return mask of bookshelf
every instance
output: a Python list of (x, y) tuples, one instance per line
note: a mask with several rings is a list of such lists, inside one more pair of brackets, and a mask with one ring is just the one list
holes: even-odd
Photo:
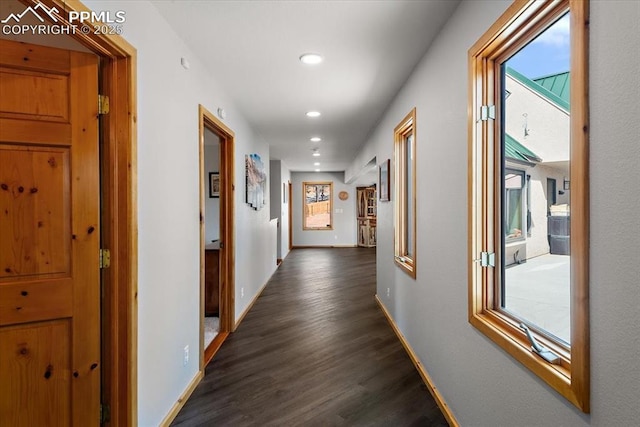
[(357, 187), (357, 196), (356, 198), (357, 208), (358, 246), (365, 247), (375, 247), (377, 238), (376, 233), (377, 209), (377, 197), (376, 186), (370, 187)]

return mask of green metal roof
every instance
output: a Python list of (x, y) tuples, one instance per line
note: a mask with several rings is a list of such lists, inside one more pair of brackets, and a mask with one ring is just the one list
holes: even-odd
[(530, 163), (536, 162), (540, 162), (543, 160), (534, 153), (508, 134), (505, 133), (504, 149), (505, 157), (513, 160)]
[(568, 72), (559, 73), (541, 77), (532, 80), (559, 97), (568, 104), (570, 104), (570, 73)]
[[(570, 110), (569, 97), (569, 72), (544, 77), (536, 79), (541, 81), (552, 88), (550, 89), (526, 77), (510, 67), (506, 67), (506, 73), (533, 91), (537, 93), (568, 112)], [(566, 99), (561, 96), (566, 90)], [(556, 78), (563, 74), (567, 75), (563, 78)], [(561, 84), (563, 79), (565, 80), (564, 84)], [(560, 94), (559, 96), (556, 92)]]

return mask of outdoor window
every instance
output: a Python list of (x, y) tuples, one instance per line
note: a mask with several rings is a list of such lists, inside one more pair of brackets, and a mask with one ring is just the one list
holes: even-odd
[(333, 182), (303, 182), (303, 230), (330, 230), (333, 228), (332, 221), (332, 206), (333, 186)]
[(395, 263), (404, 271), (414, 278), (416, 277), (416, 208), (415, 185), (415, 164), (416, 112), (415, 107), (398, 125), (394, 130), (395, 160), (395, 192), (397, 196), (395, 206), (395, 254)]
[(523, 237), (523, 212), (525, 212), (523, 205), (523, 192), (525, 181), (524, 172), (520, 171), (512, 170), (507, 169), (504, 174), (505, 196), (505, 212), (506, 216), (504, 229), (507, 240), (521, 240)]
[[(566, 0), (555, 2), (534, 2), (517, 0), (470, 50), (470, 201), (470, 284), (469, 319), (472, 324), (584, 412), (589, 412), (588, 220), (588, 155), (587, 44), (588, 1)], [(558, 180), (571, 183), (559, 190), (554, 183)]]

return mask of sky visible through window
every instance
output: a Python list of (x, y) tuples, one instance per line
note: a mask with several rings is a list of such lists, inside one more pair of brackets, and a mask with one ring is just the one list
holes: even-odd
[[(562, 112), (554, 108), (547, 108), (554, 102), (536, 103), (531, 93), (540, 95), (546, 93), (536, 90), (534, 82), (526, 82), (523, 87), (529, 86), (530, 91), (516, 90), (505, 104), (504, 119), (505, 127), (523, 148), (529, 149), (535, 154), (546, 153), (535, 162), (542, 165), (534, 170), (533, 166), (526, 169), (503, 169), (504, 189), (503, 198), (503, 254), (512, 253), (513, 261), (505, 257), (502, 295), (504, 299), (502, 307), (528, 325), (534, 326), (568, 345), (571, 339), (570, 314), (570, 259), (567, 247), (569, 243), (568, 216), (555, 216), (549, 209), (549, 198), (554, 199), (556, 195), (543, 190), (550, 180), (561, 183), (570, 176), (569, 135), (570, 111)], [(505, 65), (532, 80), (570, 71), (570, 18), (567, 12), (527, 45), (506, 61)], [(566, 205), (570, 200), (563, 190), (558, 195), (564, 195), (560, 203)], [(517, 89), (516, 78), (505, 81), (505, 87), (510, 84)], [(510, 160), (504, 142), (503, 153), (506, 162)], [(552, 79), (549, 85), (553, 88), (557, 80)], [(563, 84), (568, 80), (560, 79)]]
[(570, 63), (570, 32), (569, 13), (567, 13), (544, 32), (507, 61), (506, 65), (514, 69), (530, 79), (535, 79), (541, 77), (563, 72), (569, 71)]

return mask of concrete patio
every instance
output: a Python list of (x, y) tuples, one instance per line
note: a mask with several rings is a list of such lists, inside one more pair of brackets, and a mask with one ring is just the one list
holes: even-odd
[(505, 308), (509, 311), (565, 341), (570, 343), (570, 256), (546, 254), (538, 257), (528, 259), (526, 263), (509, 266), (505, 271)]

